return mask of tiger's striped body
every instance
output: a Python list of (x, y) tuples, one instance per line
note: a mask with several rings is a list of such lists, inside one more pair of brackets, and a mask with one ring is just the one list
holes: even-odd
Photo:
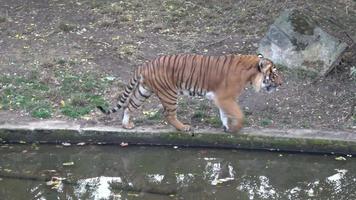
[(157, 95), (164, 108), (166, 120), (177, 129), (183, 131), (188, 131), (190, 127), (181, 123), (176, 117), (177, 103), (178, 95), (183, 94), (206, 96), (214, 101), (215, 104), (219, 107), (221, 120), (226, 130), (230, 132), (237, 132), (242, 126), (243, 114), (235, 100), (240, 94), (247, 83), (252, 83), (258, 91), (265, 81), (267, 72), (270, 72), (267, 79), (276, 86), (281, 85), (281, 80), (276, 72), (274, 72), (274, 78), (270, 77), (272, 73), (273, 63), (269, 60), (253, 55), (236, 55), (214, 56), (192, 55), (172, 55), (168, 56), (162, 56), (144, 64), (136, 70), (133, 77), (119, 98), (117, 106), (110, 110), (106, 111), (99, 107), (104, 113), (108, 114), (116, 111), (124, 107), (123, 127), (129, 129), (134, 127), (130, 117), (131, 112), (141, 106), (145, 99), (149, 98), (153, 93)]

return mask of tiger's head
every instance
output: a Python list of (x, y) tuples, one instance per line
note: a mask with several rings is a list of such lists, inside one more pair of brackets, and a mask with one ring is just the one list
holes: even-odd
[(257, 91), (261, 88), (265, 89), (267, 92), (271, 92), (275, 90), (278, 86), (282, 85), (283, 81), (277, 69), (272, 61), (266, 58), (265, 58), (260, 54), (258, 55), (259, 59), (258, 68), (259, 74), (256, 78), (256, 79), (254, 84)]

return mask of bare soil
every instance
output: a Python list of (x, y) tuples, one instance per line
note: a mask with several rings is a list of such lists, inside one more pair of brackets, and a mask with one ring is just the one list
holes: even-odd
[[(164, 54), (188, 53), (215, 55), (236, 53), (247, 54), (255, 54), (260, 40), (278, 15), (283, 9), (292, 8), (302, 9), (312, 15), (326, 31), (351, 45), (356, 38), (356, 2), (351, 0), (335, 1), (310, 0), (294, 1), (266, 1), (198, 0), (194, 1), (172, 0), (128, 0), (122, 1), (104, 0), (69, 0), (65, 1), (53, 0), (22, 1), (18, 0), (0, 0), (0, 72), (12, 76), (29, 75), (33, 68), (41, 72), (39, 77), (47, 83), (55, 85), (56, 80), (52, 77), (51, 67), (62, 61), (74, 64), (70, 69), (73, 74), (87, 72), (99, 77), (107, 77), (114, 80), (108, 87), (97, 93), (104, 96), (107, 101), (114, 104), (118, 95), (136, 67), (145, 61)], [(246, 127), (341, 129), (356, 130), (356, 115), (350, 111), (356, 100), (356, 82), (350, 75), (351, 66), (356, 66), (355, 48), (350, 48), (343, 58), (344, 62), (333, 70), (328, 76), (317, 79), (313, 75), (300, 71), (283, 70), (285, 83), (278, 91), (270, 94), (264, 92), (256, 93), (248, 86), (238, 101), (246, 114)], [(211, 102), (195, 98), (182, 97), (180, 104), (179, 117), (196, 128), (209, 126), (216, 127), (220, 126), (217, 110)], [(162, 108), (154, 96), (136, 114), (137, 125), (166, 126), (161, 114)], [(32, 120), (27, 111), (19, 109), (0, 109), (0, 121)], [(121, 121), (115, 117), (107, 118), (92, 109), (91, 115), (77, 119), (84, 123), (119, 125)], [(55, 112), (52, 118), (72, 120)], [(51, 100), (60, 105), (60, 97)]]

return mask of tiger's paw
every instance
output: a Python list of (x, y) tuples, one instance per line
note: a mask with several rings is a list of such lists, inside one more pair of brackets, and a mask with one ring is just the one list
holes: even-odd
[(180, 131), (187, 132), (191, 131), (191, 126), (189, 125), (184, 125), (178, 129)]
[(242, 127), (239, 127), (229, 128), (225, 126), (223, 127), (224, 131), (224, 132), (229, 133), (235, 133), (239, 132)]
[(135, 126), (133, 122), (130, 122), (126, 124), (121, 125), (124, 127), (122, 128), (129, 129), (133, 129)]

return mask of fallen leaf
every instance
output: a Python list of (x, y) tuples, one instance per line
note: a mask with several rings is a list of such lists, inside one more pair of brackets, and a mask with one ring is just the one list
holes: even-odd
[(129, 193), (127, 194), (128, 196), (139, 197), (139, 194), (133, 193)]
[(57, 177), (52, 177), (51, 180), (47, 181), (46, 184), (47, 186), (51, 186), (51, 189), (58, 190), (62, 184), (62, 181), (66, 179), (65, 178)]
[(60, 106), (63, 107), (66, 105), (64, 100), (61, 100), (60, 102)]
[(121, 147), (127, 147), (128, 145), (128, 143), (122, 142), (120, 144)]
[(340, 161), (345, 161), (347, 159), (345, 157), (341, 156), (337, 157), (336, 156), (335, 160)]
[(8, 173), (13, 171), (10, 169), (4, 169), (4, 171)]
[(71, 146), (71, 143), (65, 142), (64, 143), (63, 141), (62, 146)]
[(64, 166), (73, 166), (74, 164), (74, 162), (66, 162), (61, 164)]

